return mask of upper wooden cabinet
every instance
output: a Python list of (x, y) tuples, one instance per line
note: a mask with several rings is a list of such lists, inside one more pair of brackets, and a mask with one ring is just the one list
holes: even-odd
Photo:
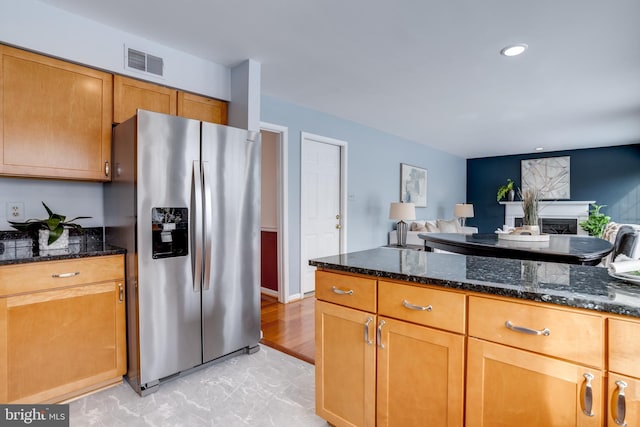
[(152, 83), (146, 82), (123, 76), (114, 75), (114, 100), (113, 115), (115, 123), (121, 123), (136, 114), (136, 110), (140, 109), (204, 121), (221, 124), (227, 124), (227, 102), (180, 91)]
[(227, 103), (222, 101), (193, 94), (179, 91), (178, 94), (177, 115), (188, 118), (219, 124), (227, 124)]
[(110, 160), (112, 114), (112, 75), (96, 70), (40, 55), (0, 45), (0, 175), (105, 181), (111, 179), (108, 164)]
[(114, 75), (114, 90), (113, 119), (115, 123), (120, 123), (135, 115), (137, 109), (142, 109), (167, 114), (175, 115), (177, 106), (177, 90), (155, 84), (117, 75)]

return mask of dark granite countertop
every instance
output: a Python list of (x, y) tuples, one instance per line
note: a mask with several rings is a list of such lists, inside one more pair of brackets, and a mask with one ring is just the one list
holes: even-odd
[(31, 234), (15, 231), (0, 231), (0, 266), (45, 261), (69, 259), (120, 254), (127, 253), (124, 249), (108, 245), (104, 243), (102, 228), (83, 228), (81, 232), (70, 230), (69, 243), (69, 249), (54, 250), (44, 253), (40, 253), (36, 239)]
[(463, 290), (592, 310), (602, 312), (640, 317), (640, 286), (610, 277), (606, 269), (601, 267), (462, 255), (457, 254), (437, 253), (385, 247), (310, 260), (311, 265), (328, 269), (424, 284), (435, 285), (453, 289)]

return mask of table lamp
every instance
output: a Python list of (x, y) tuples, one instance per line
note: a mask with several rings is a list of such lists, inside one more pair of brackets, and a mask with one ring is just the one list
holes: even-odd
[(396, 230), (397, 234), (397, 244), (402, 247), (406, 246), (407, 229), (408, 227), (404, 220), (415, 220), (415, 203), (392, 202), (390, 206), (389, 215), (389, 219), (399, 220)]
[(474, 217), (474, 210), (472, 204), (456, 204), (454, 208), (454, 216), (459, 218), (461, 224), (464, 228), (465, 224), (466, 218)]

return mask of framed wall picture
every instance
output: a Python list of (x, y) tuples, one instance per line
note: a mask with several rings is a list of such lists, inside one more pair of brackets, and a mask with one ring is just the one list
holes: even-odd
[(403, 202), (407, 202), (414, 203), (416, 207), (427, 207), (427, 171), (428, 170), (406, 164), (401, 164), (401, 175), (400, 200)]
[(570, 156), (559, 157), (528, 159), (521, 161), (521, 186), (523, 191), (530, 189), (536, 189), (540, 191), (540, 199), (547, 200), (570, 199)]

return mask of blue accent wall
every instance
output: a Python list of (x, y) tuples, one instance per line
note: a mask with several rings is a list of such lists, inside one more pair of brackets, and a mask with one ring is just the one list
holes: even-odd
[(521, 160), (527, 159), (564, 156), (570, 156), (570, 190), (571, 200), (595, 200), (597, 204), (608, 205), (600, 211), (612, 217), (613, 222), (640, 224), (640, 144), (626, 145), (587, 149), (470, 159), (467, 160), (467, 201), (474, 205), (475, 217), (467, 220), (468, 225), (477, 226), (482, 233), (490, 233), (504, 224), (504, 206), (497, 203), (496, 198), (497, 188), (511, 178), (519, 188), (521, 181)]
[(351, 252), (386, 245), (388, 233), (392, 228), (394, 221), (388, 219), (389, 204), (400, 200), (400, 164), (405, 163), (427, 169), (427, 208), (416, 208), (417, 219), (452, 219), (454, 204), (465, 202), (466, 184), (466, 164), (465, 159), (431, 148), (418, 142), (411, 141), (353, 122), (263, 95), (261, 99), (261, 121), (288, 127), (289, 135), (288, 147), (289, 253), (289, 288), (292, 295), (300, 292), (300, 210), (301, 132), (306, 132), (347, 142), (347, 194), (347, 250)]

